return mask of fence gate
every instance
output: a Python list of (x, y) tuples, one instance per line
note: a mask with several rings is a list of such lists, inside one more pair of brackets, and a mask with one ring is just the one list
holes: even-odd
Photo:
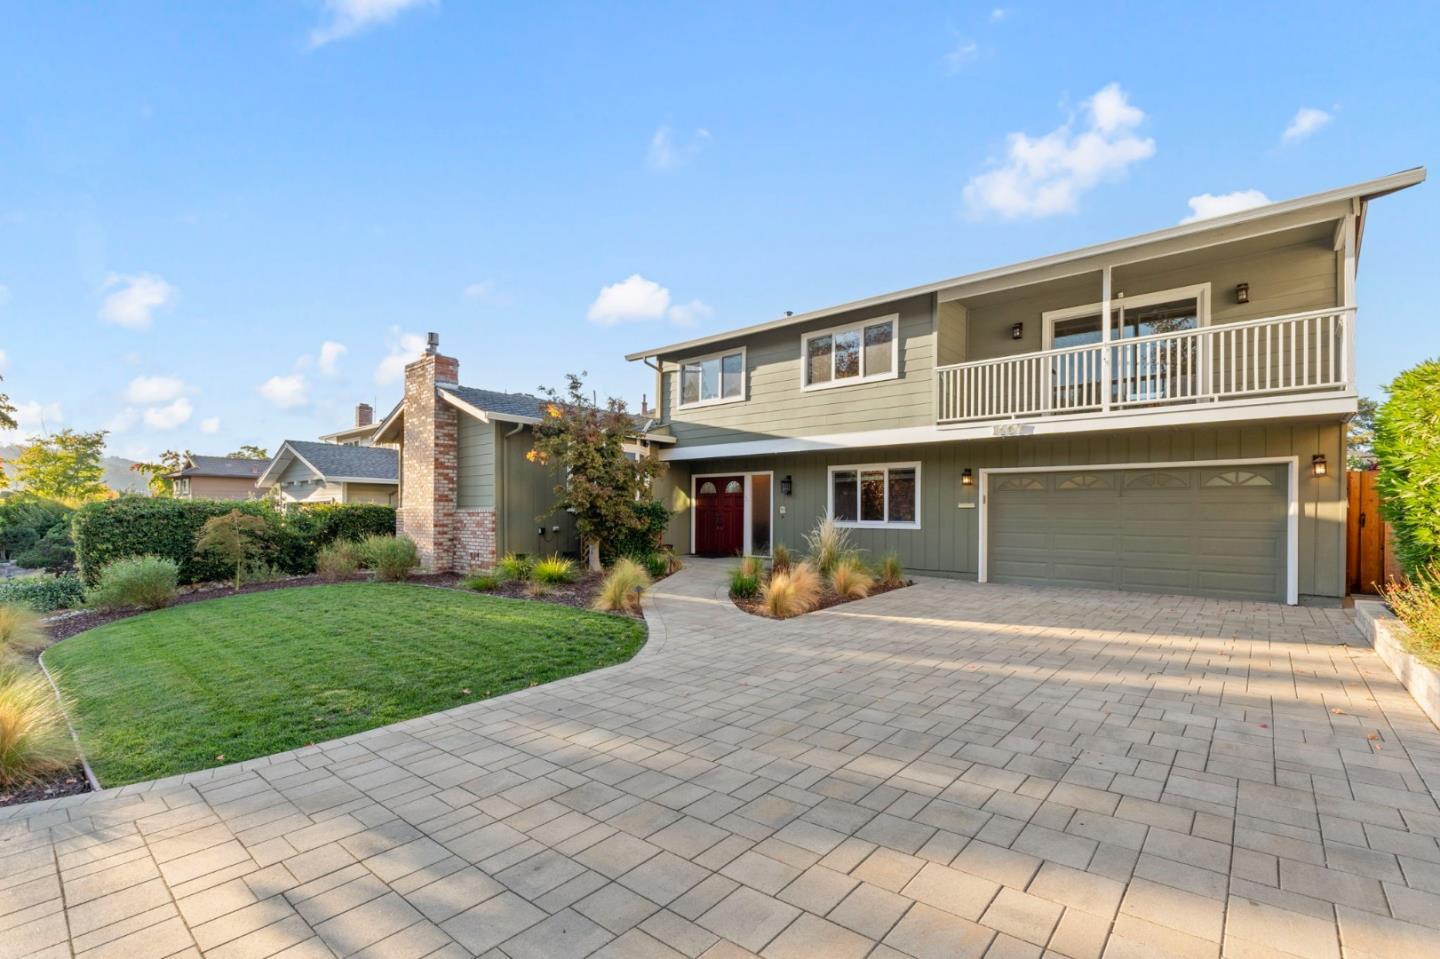
[(1378, 471), (1351, 471), (1347, 473), (1348, 510), (1347, 515), (1347, 585), (1350, 593), (1377, 593), (1377, 584), (1383, 584), (1390, 573), (1393, 561), (1389, 554), (1388, 529), (1380, 514), (1380, 501), (1376, 483)]

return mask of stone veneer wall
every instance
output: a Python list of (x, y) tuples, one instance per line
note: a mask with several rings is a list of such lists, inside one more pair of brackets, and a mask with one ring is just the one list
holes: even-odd
[(453, 570), (460, 572), (467, 572), (473, 569), (490, 569), (494, 567), (497, 557), (496, 528), (496, 510), (488, 507), (459, 509), (454, 514)]
[(435, 572), (455, 569), (455, 519), (458, 482), (457, 457), (458, 411), (438, 398), (435, 384), (458, 384), (458, 359), (428, 353), (405, 368), (403, 456), (401, 466), (401, 494), (397, 520), (397, 534), (408, 536), (416, 542), (422, 567)]

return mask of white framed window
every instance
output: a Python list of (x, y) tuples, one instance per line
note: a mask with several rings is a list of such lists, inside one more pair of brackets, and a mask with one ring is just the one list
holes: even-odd
[[(1210, 283), (1129, 296), (1117, 295), (1111, 301), (1111, 342), (1164, 333), (1173, 333), (1210, 326)], [(1053, 349), (1101, 343), (1103, 336), (1099, 303), (1042, 312), (1043, 349)]]
[(747, 384), (746, 352), (744, 347), (683, 360), (679, 365), (679, 409), (742, 401), (745, 399)]
[(828, 469), (828, 512), (838, 525), (847, 527), (874, 528), (920, 529), (920, 510), (921, 466), (919, 462), (834, 466)]
[(891, 314), (843, 326), (802, 334), (801, 367), (802, 389), (809, 390), (831, 388), (898, 377), (898, 314)]

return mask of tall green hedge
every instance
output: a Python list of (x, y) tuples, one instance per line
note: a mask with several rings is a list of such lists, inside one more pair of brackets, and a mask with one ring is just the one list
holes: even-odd
[(394, 534), (396, 513), (392, 507), (367, 504), (319, 504), (280, 511), (267, 501), (218, 501), (126, 496), (83, 506), (74, 517), (72, 530), (79, 569), (86, 581), (93, 584), (104, 566), (117, 559), (141, 555), (153, 555), (174, 560), (179, 566), (181, 583), (210, 582), (233, 574), (219, 557), (195, 554), (195, 540), (206, 519), (236, 510), (266, 519), (261, 560), (289, 574), (313, 573), (317, 549), (336, 539), (358, 539), (371, 534)]
[(1414, 577), (1431, 562), (1440, 561), (1440, 361), (1428, 360), (1399, 375), (1389, 386), (1390, 397), (1377, 412), (1373, 448), (1381, 469), (1377, 479), (1382, 515), (1394, 528), (1395, 553), (1408, 577)]

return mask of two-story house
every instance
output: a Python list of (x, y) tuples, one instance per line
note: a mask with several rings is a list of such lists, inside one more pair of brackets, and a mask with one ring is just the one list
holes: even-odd
[(663, 481), (680, 506), (670, 535), (679, 550), (705, 555), (766, 554), (775, 542), (797, 548), (820, 517), (831, 514), (874, 559), (893, 550), (913, 572), (1004, 582), (1083, 586), (1286, 602), (1335, 601), (1345, 594), (1345, 423), (1356, 411), (1356, 273), (1370, 201), (1424, 181), (1423, 168), (1356, 185), (631, 353), (656, 371), (659, 420), (651, 429), (675, 441), (656, 448), (670, 466)]

